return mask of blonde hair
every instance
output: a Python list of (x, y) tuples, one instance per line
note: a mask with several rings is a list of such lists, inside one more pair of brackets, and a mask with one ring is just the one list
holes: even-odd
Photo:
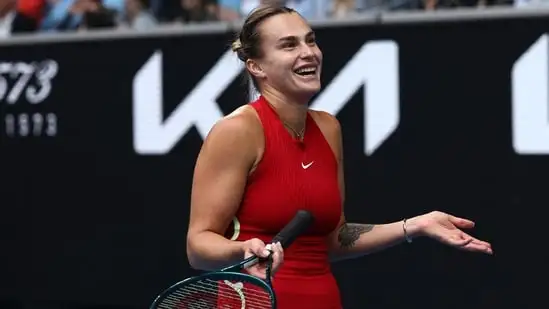
[(250, 13), (244, 22), (240, 32), (235, 40), (231, 45), (232, 50), (237, 53), (239, 59), (244, 62), (249, 59), (261, 57), (261, 39), (258, 27), (262, 22), (270, 17), (280, 14), (286, 14), (296, 12), (293, 9), (278, 5), (274, 5), (264, 5), (257, 8)]
[(240, 43), (240, 39), (235, 40), (231, 45), (231, 48), (233, 52), (237, 52), (242, 46), (241, 41)]

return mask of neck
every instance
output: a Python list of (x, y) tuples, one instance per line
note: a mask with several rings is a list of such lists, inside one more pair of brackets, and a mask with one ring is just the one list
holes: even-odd
[(265, 98), (276, 110), (279, 117), (286, 125), (291, 126), (292, 129), (300, 133), (305, 128), (308, 108), (308, 102), (304, 101), (299, 101), (286, 96), (272, 88), (267, 88), (261, 93)]

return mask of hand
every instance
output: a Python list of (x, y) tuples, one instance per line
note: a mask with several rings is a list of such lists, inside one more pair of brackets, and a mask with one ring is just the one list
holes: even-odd
[(460, 218), (439, 211), (435, 211), (415, 218), (418, 222), (417, 225), (421, 227), (421, 234), (425, 235), (451, 246), (464, 250), (476, 252), (483, 252), (489, 254), (493, 254), (492, 248), (490, 243), (475, 238), (460, 230), (463, 229), (470, 229), (474, 227), (475, 223), (471, 220)]
[[(253, 255), (264, 258), (268, 257), (271, 250), (273, 252), (272, 259), (271, 277), (273, 276), (281, 265), (283, 261), (284, 254), (283, 249), (280, 243), (272, 244), (265, 245), (264, 242), (256, 238), (254, 238), (244, 242), (245, 250), (245, 258), (253, 256)], [(260, 262), (246, 269), (247, 272), (252, 275), (260, 278), (265, 280), (266, 278), (267, 262)]]

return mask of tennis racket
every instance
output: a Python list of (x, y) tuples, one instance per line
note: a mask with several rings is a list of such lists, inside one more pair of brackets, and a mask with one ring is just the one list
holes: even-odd
[[(263, 259), (256, 256), (249, 257), (238, 263), (217, 271), (206, 273), (199, 276), (188, 278), (173, 285), (161, 293), (153, 302), (149, 309), (276, 309), (276, 298), (270, 280), (271, 259), (272, 251), (268, 258)], [(294, 217), (274, 238), (271, 243), (280, 242), (283, 248), (289, 247), (293, 241), (311, 225), (314, 219), (311, 213), (300, 209)], [(240, 271), (263, 261), (267, 261), (266, 281)]]

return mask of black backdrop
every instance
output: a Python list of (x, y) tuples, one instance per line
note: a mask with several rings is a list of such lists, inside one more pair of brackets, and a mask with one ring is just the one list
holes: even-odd
[[(376, 223), (392, 221), (438, 209), (476, 220), (475, 236), (493, 242), (495, 257), (464, 253), (424, 239), (356, 260), (343, 262), (334, 266), (347, 308), (530, 308), (545, 284), (533, 282), (547, 273), (545, 246), (546, 231), (544, 177), (549, 171), (549, 158), (545, 155), (519, 155), (513, 150), (511, 136), (511, 74), (513, 62), (547, 30), (548, 22), (543, 18), (396, 25), (353, 25), (315, 29), (325, 57), (323, 80), (326, 85), (363, 43), (380, 39), (393, 39), (399, 47), (400, 125), (387, 141), (369, 157), (364, 154), (363, 88), (355, 94), (338, 114), (343, 126), (346, 162), (347, 196), (346, 214), (351, 221)], [(18, 61), (29, 64), (50, 59), (58, 64), (51, 91), (41, 103), (31, 104), (24, 95), (10, 103), (4, 95), (0, 104), (3, 124), (1, 140), (1, 204), (0, 307), (10, 308), (26, 302), (28, 308), (115, 307), (144, 309), (161, 289), (191, 274), (184, 251), (192, 168), (202, 140), (198, 131), (192, 128), (169, 153), (161, 155), (140, 155), (135, 152), (132, 137), (132, 85), (134, 76), (155, 51), (162, 50), (164, 111), (167, 116), (226, 51), (232, 33), (200, 35), (181, 35), (4, 46), (0, 51), (2, 65)], [(236, 79), (217, 100), (224, 114), (245, 102), (240, 80)], [(22, 113), (36, 116), (29, 137), (19, 130)], [(23, 94), (39, 84), (40, 69), (23, 88)], [(9, 90), (13, 88), (19, 77), (5, 72)], [(40, 118), (51, 127), (41, 126)]]

